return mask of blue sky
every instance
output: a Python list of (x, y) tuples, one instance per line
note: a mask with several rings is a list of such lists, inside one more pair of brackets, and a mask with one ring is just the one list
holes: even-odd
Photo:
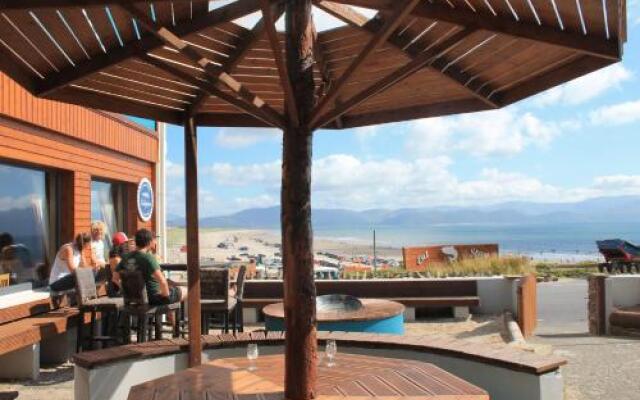
[[(340, 131), (317, 131), (314, 138), (313, 206), (317, 208), (340, 208), (357, 209), (415, 207), (441, 205), (482, 205), (514, 200), (527, 200), (545, 202), (573, 201), (594, 197), (640, 193), (640, 0), (628, 0), (628, 38), (623, 62), (561, 86), (502, 110), (451, 117), (435, 118)], [(203, 216), (228, 214), (245, 208), (273, 206), (279, 204), (281, 145), (281, 133), (266, 129), (233, 129), (199, 128), (200, 208)], [(168, 147), (168, 212), (172, 215), (184, 215), (183, 150), (183, 127), (169, 126), (167, 135)]]

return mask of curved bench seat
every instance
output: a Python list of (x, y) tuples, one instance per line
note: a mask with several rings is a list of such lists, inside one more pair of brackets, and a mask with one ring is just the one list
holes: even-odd
[[(504, 345), (488, 345), (436, 335), (413, 336), (382, 335), (365, 333), (319, 332), (318, 337), (320, 344), (329, 339), (337, 340), (339, 352), (419, 360), (430, 362), (488, 391), (492, 400), (510, 400), (516, 398), (524, 400), (562, 400), (563, 387), (559, 367), (567, 363), (564, 359), (553, 356), (543, 356)], [(125, 398), (131, 386), (182, 370), (187, 368), (188, 341), (181, 339), (172, 339), (118, 347), (81, 353), (73, 357), (76, 365), (75, 378), (76, 400), (111, 399)], [(203, 361), (228, 357), (244, 356), (247, 343), (259, 343), (261, 354), (282, 353), (284, 342), (284, 332), (251, 332), (246, 333), (203, 336)]]

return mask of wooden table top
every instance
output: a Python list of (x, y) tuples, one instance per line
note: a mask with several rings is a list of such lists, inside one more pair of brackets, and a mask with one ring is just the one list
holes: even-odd
[[(489, 400), (488, 394), (483, 390), (431, 364), (410, 360), (405, 360), (338, 353), (334, 366), (329, 367), (322, 361), (319, 366), (318, 375), (317, 398), (327, 400), (331, 399), (387, 397), (396, 400), (408, 398), (412, 400)], [(241, 398), (245, 400), (281, 400), (284, 396), (283, 391), (284, 359), (283, 355), (270, 355), (257, 358), (255, 371), (248, 371), (249, 361), (245, 358), (228, 358), (216, 360), (208, 364), (134, 386), (130, 392), (128, 400), (175, 399), (188, 400)]]
[[(360, 299), (362, 304), (362, 308), (355, 310), (337, 310), (333, 309), (317, 311), (316, 319), (320, 322), (351, 321), (364, 321), (381, 319), (393, 317), (402, 314), (406, 308), (400, 303), (388, 300), (380, 299)], [(263, 313), (268, 317), (284, 319), (284, 306), (282, 302), (268, 305), (263, 308)]]

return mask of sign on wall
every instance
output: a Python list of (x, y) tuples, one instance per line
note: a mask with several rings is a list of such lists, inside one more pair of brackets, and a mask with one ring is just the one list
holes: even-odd
[(146, 178), (143, 178), (139, 183), (137, 193), (137, 203), (138, 213), (141, 220), (148, 222), (151, 218), (153, 213), (154, 203), (154, 197), (153, 188), (150, 181)]
[(494, 257), (498, 255), (499, 249), (497, 244), (473, 244), (469, 245), (445, 245), (437, 246), (407, 247), (402, 249), (405, 269), (412, 271), (419, 271), (423, 270), (433, 263), (440, 264), (445, 264), (466, 259), (488, 257)]

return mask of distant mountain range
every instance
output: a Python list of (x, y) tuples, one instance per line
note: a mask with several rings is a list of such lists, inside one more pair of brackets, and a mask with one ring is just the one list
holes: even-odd
[[(375, 209), (360, 211), (341, 209), (314, 209), (312, 216), (314, 227), (324, 229), (347, 228), (365, 228), (378, 226), (393, 227), (417, 227), (432, 224), (475, 224), (492, 223), (515, 224), (594, 222), (619, 222), (640, 221), (640, 196), (597, 197), (583, 201), (568, 203), (509, 202), (486, 206), (470, 207), (449, 207), (407, 208), (391, 210), (387, 209)], [(280, 207), (275, 207), (247, 209), (230, 215), (200, 218), (200, 226), (205, 228), (222, 227), (245, 228), (279, 228), (280, 220)], [(168, 226), (184, 226), (184, 217), (168, 217)]]

